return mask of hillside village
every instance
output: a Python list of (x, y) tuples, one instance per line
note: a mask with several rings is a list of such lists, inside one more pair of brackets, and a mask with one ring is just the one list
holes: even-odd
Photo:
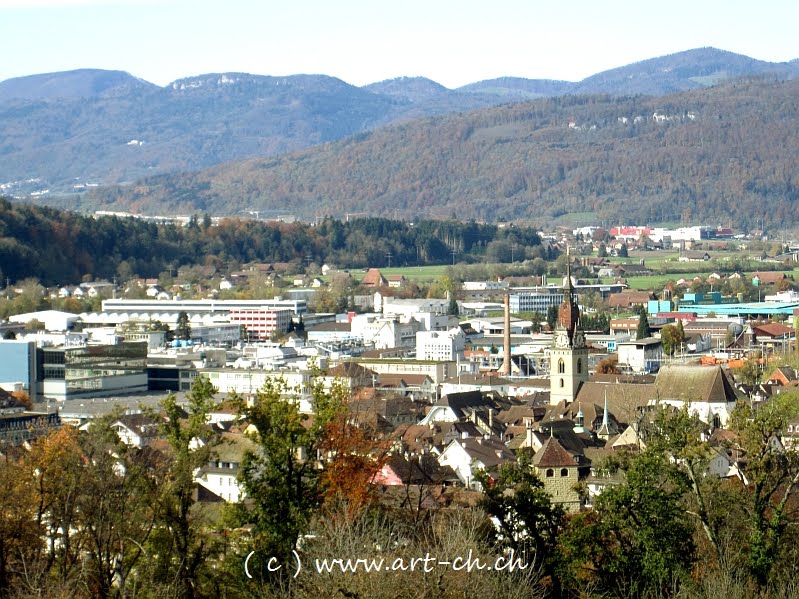
[[(697, 280), (681, 280), (660, 294), (628, 289), (624, 278), (647, 272), (642, 263), (613, 264), (603, 258), (650, 244), (686, 247), (702, 239), (732, 237), (732, 230), (692, 227), (676, 230), (620, 227), (610, 229), (612, 243), (592, 243), (600, 258), (569, 257), (566, 268), (613, 278), (617, 283), (584, 283), (570, 274), (553, 282), (545, 276), (526, 280), (466, 281), (447, 300), (400, 297), (409, 283), (403, 275), (383, 276), (378, 268), (369, 268), (359, 283), (363, 294), (349, 300), (354, 309), (342, 314), (310, 312), (309, 304), (328, 284), (321, 277), (293, 276), (291, 299), (181, 299), (181, 288), (164, 289), (157, 279), (131, 281), (141, 299), (114, 299), (119, 288), (108, 281), (53, 288), (55, 298), (102, 298), (101, 311), (75, 314), (51, 310), (13, 315), (2, 326), (0, 381), (6, 392), (25, 397), (33, 410), (4, 419), (1, 435), (13, 443), (37, 435), (23, 423), (46, 414), (47, 421), (82, 426), (119, 398), (127, 398), (126, 417), (141, 420), (135, 396), (152, 401), (165, 392), (186, 393), (198, 376), (207, 377), (220, 394), (237, 393), (251, 398), (267, 381), (279, 379), (300, 391), (298, 399), (307, 412), (310, 381), (343, 381), (352, 395), (352, 417), (370, 419), (394, 442), (393, 462), (434, 455), (449, 484), (474, 487), (474, 468), (495, 469), (522, 447), (545, 452), (549, 464), (556, 445), (562, 460), (569, 453), (568, 481), (586, 481), (603, 452), (638, 442), (635, 431), (655, 404), (688, 405), (711, 429), (723, 427), (739, 398), (766, 400), (795, 379), (778, 370), (777, 380), (736, 376), (736, 368), (755, 360), (765, 374), (774, 358), (793, 355), (795, 332), (786, 322), (799, 304), (783, 273), (766, 271), (750, 275), (765, 301), (747, 304), (725, 301), (719, 291), (693, 292), (683, 289), (679, 303), (674, 301), (681, 285), (697, 289)], [(218, 290), (227, 291), (252, 276), (280, 279), (280, 265), (265, 264), (218, 278)], [(582, 329), (596, 308), (578, 307), (581, 297), (598, 298), (620, 317), (608, 318), (605, 331)], [(576, 509), (591, 503), (570, 482), (564, 503)], [(571, 243), (583, 244), (605, 233), (595, 226), (576, 230)], [(721, 289), (722, 279), (733, 282), (745, 275), (735, 272), (725, 277), (711, 272), (706, 282)], [(662, 339), (662, 330), (678, 326), (682, 334), (676, 347)], [(679, 259), (706, 261), (707, 253), (683, 250)], [(236, 413), (214, 416), (239, 432)], [(580, 358), (560, 357), (563, 347), (574, 348)], [(638, 334), (641, 318), (647, 321), (647, 337)], [(334, 270), (324, 265), (319, 273), (325, 278)], [(576, 311), (564, 326), (564, 312)]]
[[(347, 422), (372, 442), (368, 482), (383, 503), (401, 506), (413, 501), (430, 509), (469, 508), (493, 485), (502, 484), (504, 469), (518, 463), (530, 468), (553, 505), (567, 514), (590, 513), (603, 493), (624, 481), (622, 474), (605, 466), (622, 456), (644, 452), (661, 411), (685, 412), (701, 426), (695, 437), (703, 446), (702, 474), (733, 485), (748, 485), (747, 454), (729, 434), (736, 406), (758, 407), (799, 387), (799, 373), (794, 369), (795, 327), (789, 325), (799, 307), (799, 300), (783, 272), (711, 273), (704, 280), (681, 280), (657, 293), (629, 289), (625, 278), (646, 272), (642, 262), (613, 263), (605, 259), (653, 244), (680, 244), (680, 254), (705, 263), (704, 250), (692, 253), (690, 243), (709, 238), (705, 227), (673, 231), (628, 228), (611, 230), (611, 242), (592, 241), (604, 237), (596, 227), (577, 230), (563, 243), (563, 275), (463, 282), (442, 298), (408, 297), (409, 279), (368, 268), (344, 313), (311, 311), (316, 293), (324, 293), (334, 269), (323, 265), (318, 276), (293, 275), (290, 287), (299, 291), (269, 299), (182, 298), (182, 287), (164, 288), (157, 279), (131, 281), (139, 298), (115, 298), (125, 290), (105, 281), (51, 289), (58, 299), (95, 297), (102, 309), (79, 314), (50, 310), (16, 314), (0, 325), (1, 449), (9, 457), (65, 429), (88, 430), (101, 421), (131, 450), (170, 455), (163, 428), (164, 397), (174, 397), (187, 415), (187, 400), (199, 384), (211, 384), (215, 401), (204, 416), (221, 441), (192, 474), (196, 504), (246, 505), (249, 497), (241, 476), (249, 455), (258, 453), (257, 428), (241, 405), (257, 406), (264, 389), (282, 388), (280, 395), (313, 422), (318, 391), (346, 394)], [(218, 279), (218, 290), (228, 291), (249, 277), (280, 279), (280, 264), (256, 264)], [(793, 416), (774, 439), (782, 451), (791, 451), (799, 430), (799, 416)], [(761, 296), (722, 296), (722, 282)], [(596, 256), (572, 255), (569, 245), (588, 245)], [(585, 282), (575, 273), (587, 273), (615, 282)], [(324, 469), (325, 453), (302, 458)], [(607, 320), (597, 328), (598, 302), (606, 307)]]

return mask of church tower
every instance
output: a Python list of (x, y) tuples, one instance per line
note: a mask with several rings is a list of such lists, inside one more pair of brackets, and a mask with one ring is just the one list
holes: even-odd
[(574, 401), (582, 383), (588, 381), (588, 350), (580, 323), (580, 314), (575, 295), (571, 277), (569, 251), (567, 246), (567, 260), (566, 277), (564, 285), (564, 299), (559, 308), (557, 322), (554, 333), (553, 345), (550, 351), (550, 404), (554, 405), (564, 401), (568, 404)]

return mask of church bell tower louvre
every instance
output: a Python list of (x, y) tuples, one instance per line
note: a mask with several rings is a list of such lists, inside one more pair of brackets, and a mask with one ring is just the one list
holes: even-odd
[(568, 245), (566, 259), (567, 264), (564, 285), (564, 299), (559, 307), (557, 321), (553, 337), (553, 344), (550, 350), (550, 404), (555, 405), (564, 400), (567, 405), (575, 399), (582, 383), (588, 381), (588, 349), (585, 342), (585, 336), (580, 323), (580, 312), (571, 278), (570, 257)]

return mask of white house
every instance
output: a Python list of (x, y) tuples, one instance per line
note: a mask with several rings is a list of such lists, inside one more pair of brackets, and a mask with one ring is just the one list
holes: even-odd
[(195, 479), (198, 484), (229, 503), (236, 503), (244, 498), (245, 492), (238, 478), (239, 469), (245, 452), (255, 450), (255, 443), (241, 433), (222, 433), (222, 443), (215, 448), (215, 457), (205, 466), (200, 470)]
[(449, 443), (437, 460), (441, 466), (450, 466), (466, 488), (479, 489), (480, 486), (476, 479), (477, 472), (483, 470), (492, 478), (496, 477), (499, 466), (504, 463), (516, 461), (516, 457), (503, 442), (493, 437), (469, 437), (455, 439)]
[(679, 364), (669, 364), (663, 366), (658, 373), (655, 384), (656, 390), (656, 401), (681, 408), (687, 405), (689, 412), (696, 415), (700, 420), (711, 425), (724, 427), (741, 394), (735, 389), (720, 366), (695, 366)]

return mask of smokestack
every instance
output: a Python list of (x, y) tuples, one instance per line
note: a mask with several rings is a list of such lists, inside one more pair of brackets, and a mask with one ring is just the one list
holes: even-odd
[(501, 371), (504, 376), (510, 376), (511, 372), (511, 344), (510, 321), (510, 309), (509, 294), (505, 292), (504, 297), (504, 343), (503, 347), (504, 357), (503, 363)]

